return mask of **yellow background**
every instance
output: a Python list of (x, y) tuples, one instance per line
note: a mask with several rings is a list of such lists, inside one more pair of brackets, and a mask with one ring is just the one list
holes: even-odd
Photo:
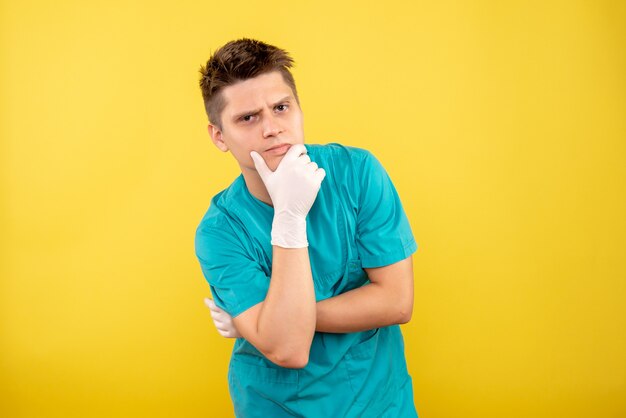
[(219, 337), (201, 300), (210, 293), (194, 255), (194, 232), (212, 197), (239, 174), (234, 160), (210, 144), (198, 82), (198, 69), (215, 49), (234, 37), (255, 37), (289, 50), (296, 61), (295, 76), (305, 114), (305, 135), (309, 143), (339, 142), (370, 149), (388, 169), (404, 203), (420, 250), (415, 254), (415, 307), (413, 321), (403, 327), (420, 418), (625, 417), (626, 405), (626, 6), (618, 1), (341, 2), (337, 1), (5, 1), (0, 2), (0, 417), (227, 417), (233, 415), (225, 377), (232, 341)]

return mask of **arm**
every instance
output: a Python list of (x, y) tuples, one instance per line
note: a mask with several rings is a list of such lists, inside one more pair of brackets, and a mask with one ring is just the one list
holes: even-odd
[(260, 303), (245, 311), (233, 319), (233, 324), (241, 335), (273, 362), (283, 367), (302, 368), (308, 363), (310, 345), (315, 331), (316, 314), (315, 305), (315, 296), (307, 248), (288, 249), (273, 245), (273, 264), (270, 285), (265, 301)]
[(273, 249), (272, 270), (269, 288), (264, 301), (248, 309), (233, 319), (233, 323), (242, 336), (273, 362), (283, 367), (302, 368), (308, 363), (310, 347), (315, 331), (316, 318), (315, 295), (308, 251), (308, 245), (306, 233), (306, 216), (316, 197), (325, 174), (324, 170), (317, 167), (306, 154), (306, 148), (301, 144), (293, 145), (285, 155), (274, 173), (269, 169), (260, 155), (255, 152), (251, 153), (256, 168), (271, 198), (274, 209), (274, 216), (271, 234)]
[(362, 162), (364, 166), (359, 168), (359, 173), (357, 177), (361, 179), (360, 209), (358, 222), (360, 255), (372, 265), (382, 262), (381, 254), (385, 254), (390, 246), (390, 240), (396, 247), (400, 243), (405, 249), (405, 259), (382, 267), (365, 269), (370, 280), (369, 284), (334, 297), (319, 302), (316, 306), (316, 330), (322, 332), (355, 332), (388, 325), (408, 322), (411, 318), (413, 305), (413, 282), (412, 259), (410, 255), (416, 248), (409, 225), (394, 187), (380, 163), (369, 153)]
[(371, 283), (317, 303), (316, 307), (317, 311), (316, 331), (334, 333), (345, 333), (362, 331), (394, 324), (407, 323), (411, 318), (413, 306), (413, 280), (412, 255), (406, 259), (387, 266), (365, 269)]
[[(319, 332), (340, 333), (356, 332), (394, 324), (406, 323), (411, 319), (413, 306), (413, 280), (412, 255), (404, 260), (384, 267), (365, 269), (372, 283), (331, 298), (316, 303), (316, 325), (315, 330)], [(225, 337), (236, 338), (242, 337), (238, 327), (231, 323), (229, 315), (213, 305), (211, 309), (211, 314), (220, 334)], [(281, 316), (278, 321), (284, 321)]]
[(413, 304), (413, 285), (412, 254), (416, 248), (409, 223), (396, 190), (388, 174), (380, 162), (369, 152), (354, 152), (354, 195), (358, 204), (356, 223), (356, 244), (361, 262), (365, 265), (382, 267), (364, 269), (370, 281), (368, 284), (320, 302), (317, 307), (318, 318), (316, 328), (320, 332), (356, 332), (394, 324), (405, 323), (411, 319)]

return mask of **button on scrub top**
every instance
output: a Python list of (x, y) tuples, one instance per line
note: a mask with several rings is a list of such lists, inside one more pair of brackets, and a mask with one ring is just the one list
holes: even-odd
[[(245, 339), (239, 337), (234, 344), (228, 374), (229, 389), (237, 417), (411, 417), (417, 417), (413, 404), (412, 383), (406, 367), (403, 338), (398, 324), (362, 332), (338, 334), (315, 332), (307, 366), (301, 369), (283, 368), (273, 363)], [(371, 153), (362, 149), (335, 144), (319, 145), (306, 144), (306, 148), (311, 159), (327, 172), (319, 193), (307, 217), (307, 235), (312, 274), (317, 302), (369, 283), (364, 268), (385, 266), (405, 259), (418, 249), (396, 190), (383, 167)], [(270, 237), (274, 209), (250, 194), (241, 174), (229, 187), (214, 197), (196, 232), (196, 253), (216, 304), (234, 317), (264, 300), (268, 291), (272, 268), (272, 248)]]

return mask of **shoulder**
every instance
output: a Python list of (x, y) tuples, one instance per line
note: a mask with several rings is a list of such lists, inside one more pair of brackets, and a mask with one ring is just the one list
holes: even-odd
[(236, 233), (232, 220), (231, 207), (233, 201), (236, 201), (236, 196), (240, 187), (240, 178), (237, 178), (231, 185), (214, 196), (211, 200), (210, 205), (200, 221), (195, 233), (195, 246), (197, 257), (206, 258), (211, 251), (229, 245), (236, 245)]
[(363, 160), (372, 156), (371, 152), (365, 149), (356, 147), (343, 145), (338, 143), (329, 143), (327, 144), (305, 144), (306, 147), (310, 155), (321, 158), (331, 158), (341, 160), (358, 162)]
[(370, 151), (365, 149), (356, 147), (343, 145), (338, 143), (329, 143), (327, 144), (307, 144), (306, 146), (312, 161), (314, 161), (328, 172), (333, 172), (354, 175), (358, 178), (373, 165), (379, 165), (378, 161)]
[(211, 199), (209, 208), (208, 209), (203, 216), (197, 229), (198, 230), (202, 230), (213, 226), (220, 225), (228, 216), (230, 203), (233, 199), (233, 194), (237, 193), (239, 178), (237, 178), (229, 187), (219, 192)]

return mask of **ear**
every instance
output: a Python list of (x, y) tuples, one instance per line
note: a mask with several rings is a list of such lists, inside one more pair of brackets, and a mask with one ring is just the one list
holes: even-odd
[(229, 149), (225, 142), (223, 141), (222, 132), (220, 128), (210, 123), (208, 125), (208, 131), (214, 145), (223, 152), (227, 152)]

